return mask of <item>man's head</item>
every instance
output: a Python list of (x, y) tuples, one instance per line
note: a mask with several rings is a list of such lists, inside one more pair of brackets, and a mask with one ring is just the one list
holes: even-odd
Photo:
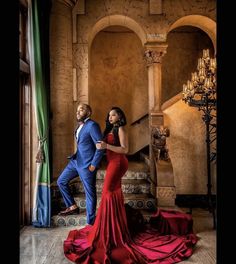
[(76, 115), (76, 116), (78, 120), (78, 121), (82, 121), (91, 116), (92, 112), (92, 111), (91, 107), (87, 104), (83, 103), (80, 103), (77, 108)]

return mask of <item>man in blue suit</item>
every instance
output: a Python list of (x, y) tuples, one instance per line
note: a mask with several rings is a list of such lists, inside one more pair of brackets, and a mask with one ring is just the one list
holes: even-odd
[(59, 215), (68, 215), (72, 214), (79, 213), (79, 209), (70, 191), (69, 187), (69, 183), (71, 180), (79, 175), (85, 191), (86, 199), (87, 223), (91, 225), (94, 223), (95, 219), (96, 207), (97, 203), (96, 186), (96, 175), (97, 169), (102, 158), (104, 150), (100, 150), (96, 149), (96, 142), (102, 140), (102, 135), (101, 130), (98, 124), (94, 121), (90, 119), (92, 113), (91, 106), (82, 103), (78, 105), (76, 114), (77, 114), (78, 125), (75, 134), (76, 139), (77, 143), (77, 149), (76, 153), (69, 157), (70, 161), (63, 171), (59, 177), (57, 181), (58, 186), (61, 193), (66, 206), (65, 210), (60, 212)]

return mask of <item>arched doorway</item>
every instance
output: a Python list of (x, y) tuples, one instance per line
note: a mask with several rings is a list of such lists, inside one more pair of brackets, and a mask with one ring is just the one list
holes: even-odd
[(148, 108), (147, 73), (145, 65), (143, 61), (143, 49), (142, 44), (136, 34), (126, 27), (116, 26), (110, 26), (97, 33), (91, 46), (90, 52), (89, 77), (89, 102), (93, 109), (93, 117), (102, 125), (104, 125), (104, 120), (109, 109), (113, 106), (119, 106), (125, 111), (128, 121), (128, 125), (146, 113)]
[[(196, 71), (197, 68), (198, 58), (202, 57), (202, 53), (203, 49), (209, 49), (211, 58), (216, 54), (216, 22), (204, 16), (194, 15), (182, 17), (171, 25), (167, 37), (168, 46), (166, 55), (163, 59), (162, 108), (166, 118), (165, 120), (171, 131), (172, 132), (168, 142), (169, 149), (172, 156), (172, 161), (175, 174), (175, 182), (177, 194), (196, 194), (200, 195), (206, 193), (207, 178), (206, 177), (206, 157), (205, 134), (205, 125), (202, 119), (202, 113), (186, 105), (182, 101), (182, 95), (183, 85), (186, 81), (191, 79), (191, 73)], [(214, 172), (213, 179), (213, 187), (215, 186), (216, 176)]]
[[(102, 129), (104, 128), (106, 115), (109, 109), (113, 106), (119, 106), (125, 111), (127, 118), (127, 125), (130, 141), (129, 140), (130, 149), (129, 154), (133, 154), (148, 144), (148, 126), (143, 124), (140, 126), (131, 126), (134, 122), (147, 115), (148, 109), (148, 78), (146, 65), (143, 57), (144, 51), (144, 44), (146, 40), (145, 35), (141, 27), (133, 20), (127, 17), (120, 15), (113, 15), (102, 19), (95, 24), (89, 37), (89, 54), (88, 59), (89, 63), (88, 78), (88, 100), (93, 109), (93, 118), (101, 124)], [(140, 134), (141, 129), (143, 132), (141, 140), (134, 139), (136, 134)]]

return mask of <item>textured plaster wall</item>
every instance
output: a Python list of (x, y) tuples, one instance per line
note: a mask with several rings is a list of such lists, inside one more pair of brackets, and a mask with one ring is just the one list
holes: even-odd
[(213, 44), (211, 40), (207, 34), (201, 30), (197, 30), (193, 27), (188, 26), (178, 28), (172, 31), (168, 34), (167, 39), (168, 45), (167, 52), (163, 58), (162, 78), (162, 103), (168, 100), (182, 91), (183, 85), (187, 80), (191, 80), (191, 73), (195, 72), (197, 69), (198, 58), (202, 57), (202, 53), (203, 49), (210, 49), (210, 56), (213, 57), (214, 55), (214, 49)]
[[(75, 112), (76, 104), (80, 101), (91, 103), (95, 111), (93, 117), (103, 125), (106, 111), (109, 105), (120, 104), (127, 113), (129, 123), (144, 112), (147, 106), (145, 86), (147, 82), (145, 75), (146, 69), (141, 61), (143, 55), (141, 42), (144, 46), (144, 41), (166, 41), (169, 46), (163, 61), (163, 101), (178, 93), (189, 76), (181, 75), (181, 71), (177, 71), (175, 65), (184, 65), (181, 52), (185, 52), (188, 57), (197, 57), (196, 50), (201, 49), (196, 47), (189, 49), (195, 37), (186, 40), (187, 36), (176, 37), (176, 33), (168, 32), (172, 24), (179, 19), (189, 15), (200, 15), (216, 21), (216, 0), (195, 1), (181, 0), (166, 0), (162, 2), (163, 11), (162, 15), (149, 15), (149, 0), (135, 1), (118, 0), (114, 1), (87, 0), (85, 4), (85, 13), (73, 16), (77, 12), (66, 2), (54, 0), (52, 4), (50, 27), (51, 104), (52, 120), (51, 119), (53, 155), (53, 179), (56, 179), (67, 162), (66, 156), (74, 151), (74, 143), (73, 132), (75, 124)], [(204, 142), (200, 141), (197, 152), (199, 160), (194, 167), (188, 167), (188, 173), (179, 165), (178, 154), (173, 146), (170, 151), (174, 166), (174, 171), (176, 178), (177, 193), (203, 193), (205, 186), (201, 169), (205, 159), (203, 150)], [(111, 43), (111, 37), (104, 37), (104, 41), (100, 40), (103, 33), (97, 33), (109, 26), (111, 22), (115, 25), (127, 27), (133, 27), (136, 33), (118, 34), (115, 41)], [(170, 109), (166, 119), (182, 124), (182, 116), (176, 115), (176, 111)], [(178, 137), (179, 146), (189, 141), (188, 137), (193, 137), (190, 132)], [(105, 17), (104, 28), (95, 27), (96, 23)], [(176, 139), (175, 133), (180, 133), (172, 127), (170, 140)], [(188, 156), (185, 152), (182, 163), (188, 163)], [(114, 96), (112, 91), (115, 87), (120, 92)], [(192, 70), (195, 59), (187, 66)], [(102, 99), (103, 95), (103, 103), (99, 103), (95, 97)], [(199, 124), (202, 130), (201, 136), (204, 132), (203, 124)], [(124, 49), (123, 53), (119, 52), (118, 46)], [(193, 146), (187, 144), (190, 153)], [(185, 44), (189, 47), (188, 51), (184, 50)], [(76, 74), (73, 82), (73, 69)], [(118, 17), (123, 16), (122, 22)], [(128, 99), (123, 100), (126, 94)], [(134, 135), (143, 133), (130, 133)], [(95, 37), (93, 40), (92, 30)], [(189, 177), (190, 172), (194, 174)], [(99, 64), (100, 68), (95, 64)]]
[[(170, 131), (170, 136), (167, 140), (167, 145), (172, 162), (174, 173), (174, 181), (176, 188), (176, 194), (207, 194), (207, 172), (206, 155), (205, 132), (205, 124), (202, 120), (202, 113), (193, 107), (190, 107), (181, 100), (179, 100), (174, 104), (165, 110), (164, 109), (165, 119), (165, 125), (169, 127)], [(216, 189), (216, 173), (215, 166), (213, 165), (212, 175), (213, 191), (214, 193)]]
[(51, 73), (50, 77), (51, 81), (51, 108), (52, 116), (51, 123), (52, 139), (53, 177), (57, 178), (68, 161), (66, 157), (74, 151), (74, 137), (73, 137), (75, 113), (73, 108), (72, 71), (72, 36), (71, 13), (71, 9), (59, 2), (55, 2), (52, 8), (51, 14), (50, 41), (50, 57)]
[(90, 33), (89, 29), (100, 19), (106, 16), (117, 15), (123, 15), (134, 19), (144, 30), (148, 35), (148, 39), (153, 39), (158, 38), (157, 34), (166, 34), (171, 24), (181, 17), (194, 14), (206, 16), (214, 20), (216, 19), (216, 1), (214, 0), (193, 1), (183, 0), (163, 0), (163, 15), (150, 15), (149, 10), (149, 0), (133, 1), (128, 1), (124, 0), (114, 1), (87, 0), (85, 10), (87, 14), (78, 16), (77, 24), (78, 42), (83, 43), (87, 42)]
[(95, 118), (101, 125), (104, 129), (104, 120), (109, 109), (113, 106), (119, 106), (125, 111), (128, 123), (127, 129), (131, 123), (146, 114), (147, 114), (148, 108), (147, 69), (143, 60), (143, 53), (144, 51), (141, 42), (133, 32), (117, 32), (107, 31), (98, 33), (91, 48), (90, 65), (89, 94), (89, 101), (94, 111), (93, 118)]

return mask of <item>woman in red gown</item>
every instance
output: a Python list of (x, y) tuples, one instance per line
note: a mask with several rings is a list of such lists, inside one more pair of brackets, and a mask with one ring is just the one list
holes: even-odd
[(64, 242), (64, 252), (67, 258), (76, 263), (91, 264), (140, 264), (144, 263), (167, 264), (176, 263), (185, 259), (191, 255), (197, 238), (192, 229), (192, 219), (190, 215), (170, 210), (167, 211), (159, 209), (156, 214), (152, 216), (148, 225), (144, 226), (140, 232), (131, 233), (128, 227), (123, 195), (121, 187), (121, 180), (128, 168), (128, 161), (125, 155), (128, 151), (128, 141), (125, 129), (126, 121), (125, 115), (121, 109), (117, 107), (113, 107), (109, 112), (106, 121), (106, 127), (104, 133), (104, 141), (98, 142), (96, 146), (99, 149), (106, 149), (107, 161), (108, 162), (101, 199), (95, 222), (93, 226), (88, 225), (79, 230), (74, 230), (70, 231), (68, 237)]

